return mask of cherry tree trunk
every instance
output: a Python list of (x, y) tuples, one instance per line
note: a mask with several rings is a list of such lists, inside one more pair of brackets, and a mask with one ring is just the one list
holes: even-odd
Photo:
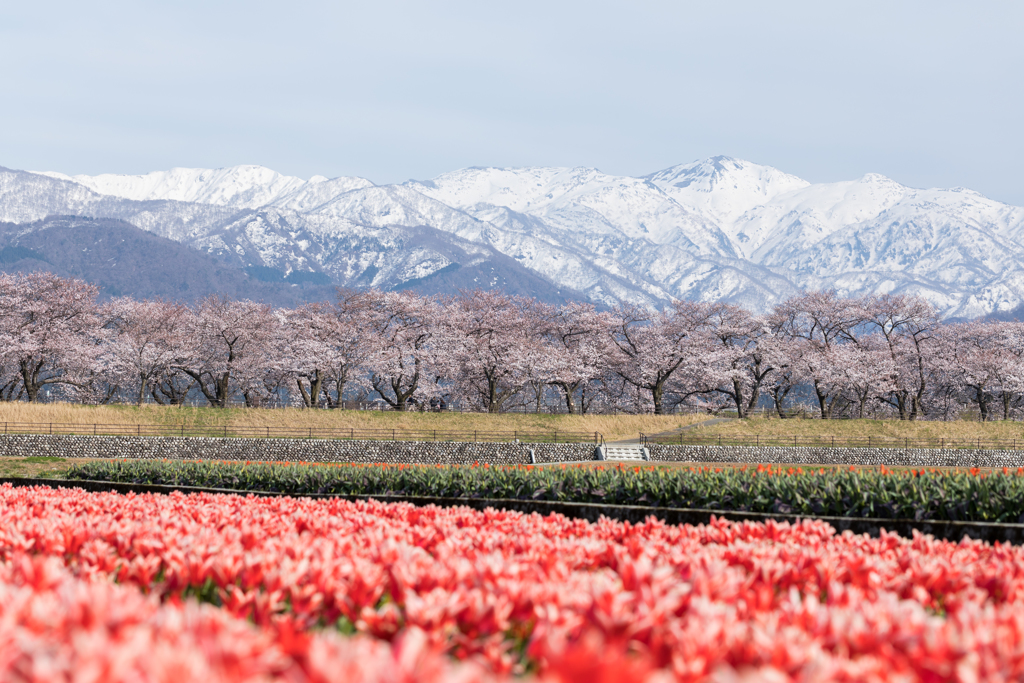
[(747, 407), (743, 397), (743, 391), (742, 382), (738, 379), (733, 379), (733, 390), (732, 394), (737, 410), (737, 416), (740, 420), (746, 418), (748, 414), (746, 409)]
[(310, 408), (315, 408), (324, 383), (324, 378), (319, 368), (312, 373), (312, 377), (308, 381), (309, 386), (308, 391), (301, 377), (296, 377), (296, 382), (305, 407)]
[(664, 380), (660, 380), (650, 387), (654, 408), (654, 415), (660, 415), (664, 414), (663, 407), (663, 402)]

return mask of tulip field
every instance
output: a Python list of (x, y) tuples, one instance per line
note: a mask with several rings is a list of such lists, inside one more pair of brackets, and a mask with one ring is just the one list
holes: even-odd
[(0, 680), (8, 681), (506, 681), (727, 681), (916, 680), (1009, 681), (1024, 678), (1024, 550), (1017, 546), (913, 537), (840, 535), (821, 521), (794, 524), (714, 521), (704, 527), (581, 521), (558, 516), (324, 499), (203, 494), (122, 494), (4, 485), (0, 492)]

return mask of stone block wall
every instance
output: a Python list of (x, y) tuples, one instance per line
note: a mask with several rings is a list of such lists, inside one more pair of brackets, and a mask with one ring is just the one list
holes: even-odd
[(1024, 467), (1024, 452), (977, 449), (858, 448), (832, 447), (800, 447), (676, 445), (648, 444), (652, 461), (669, 462), (790, 464), (877, 465), (918, 467)]
[[(503, 465), (529, 464), (532, 449), (538, 464), (595, 460), (595, 444), (552, 444), (456, 442), (356, 441), (309, 439), (262, 439), (240, 438), (101, 436), (79, 435), (0, 435), (0, 456), (52, 456), (68, 458), (110, 458), (186, 460), (213, 459), (241, 461), (341, 462), (409, 464), (471, 464), (475, 462)], [(690, 446), (652, 444), (648, 446), (653, 462), (667, 462), (792, 464), (885, 465), (893, 466), (1024, 467), (1024, 452), (1016, 451), (933, 449), (794, 447)]]
[(551, 444), (460, 442), (354, 441), (310, 439), (262, 439), (240, 438), (100, 436), (82, 435), (2, 435), (0, 439), (0, 456), (51, 456), (69, 458), (112, 458), (185, 460), (212, 459), (242, 461), (338, 462), (428, 464), (471, 464), (475, 462), (503, 465), (527, 464), (531, 462), (530, 450), (534, 451), (537, 463), (594, 460), (595, 444)]

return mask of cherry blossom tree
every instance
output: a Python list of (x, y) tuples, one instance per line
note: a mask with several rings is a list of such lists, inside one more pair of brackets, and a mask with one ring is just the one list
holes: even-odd
[(285, 339), (282, 333), (283, 327), (283, 314), (279, 311), (275, 311), (259, 343), (250, 346), (232, 371), (232, 382), (242, 396), (246, 407), (264, 407), (282, 399), (286, 394), (294, 378), (285, 355), (279, 351), (285, 346)]
[(847, 343), (834, 345), (827, 352), (827, 363), (822, 384), (835, 390), (838, 394), (837, 405), (848, 404), (854, 417), (864, 418), (870, 402), (878, 403), (882, 401), (881, 396), (892, 395), (897, 378), (896, 362), (891, 356), (882, 335), (870, 335), (862, 338), (858, 344)]
[(494, 413), (532, 403), (538, 411), (547, 397), (556, 395), (569, 413), (586, 413), (593, 405), (663, 413), (684, 400), (734, 408), (744, 418), (766, 392), (782, 418), (805, 389), (813, 390), (821, 417), (887, 414), (907, 420), (956, 416), (974, 405), (983, 420), (1018, 417), (1024, 409), (1024, 323), (984, 322), (944, 324), (927, 301), (906, 294), (843, 299), (834, 292), (808, 292), (779, 305), (768, 316), (755, 316), (738, 307), (721, 303), (676, 302), (660, 312), (625, 304), (606, 314), (583, 302), (551, 307), (527, 298), (477, 290), (446, 300), (405, 292), (341, 291), (338, 301), (276, 311), (262, 304), (211, 297), (190, 308), (167, 302), (118, 298), (98, 307), (95, 286), (50, 274), (0, 275), (0, 400), (38, 400), (52, 388), (61, 397), (103, 402), (125, 395), (138, 405), (150, 396), (159, 403), (181, 404), (196, 389), (215, 407), (241, 394), (248, 406), (265, 405), (287, 393), (306, 406), (340, 407), (347, 388), (373, 391), (396, 410), (438, 396), (454, 396)]
[(936, 337), (938, 347), (937, 352), (941, 375), (941, 385), (948, 394), (958, 396), (967, 404), (973, 403), (977, 406), (982, 422), (991, 418), (991, 406), (1000, 389), (1000, 374), (1004, 361), (999, 348), (999, 323), (987, 323), (975, 321), (945, 326), (940, 328)]
[(416, 394), (423, 400), (442, 393), (441, 382), (445, 379), (442, 368), (454, 366), (452, 342), (434, 345), (434, 338), (438, 331), (439, 318), (443, 308), (435, 297), (422, 297), (409, 291), (393, 292), (371, 290), (362, 294), (361, 304), (365, 311), (367, 350), (365, 363), (369, 373), (369, 384), (385, 402), (396, 410), (405, 410), (410, 399)]
[[(194, 379), (181, 370), (180, 366), (174, 366), (158, 374), (154, 379), (151, 385), (151, 395), (156, 403), (163, 405), (179, 406), (184, 404), (196, 383)], [(183, 354), (184, 358), (188, 358), (187, 354)]]
[(594, 399), (596, 384), (607, 371), (613, 321), (608, 314), (598, 313), (592, 304), (572, 302), (556, 307), (546, 307), (542, 313), (548, 322), (543, 326), (544, 351), (538, 364), (547, 375), (547, 383), (560, 391), (569, 414), (585, 413), (587, 409), (587, 390), (590, 389), (590, 401)]
[[(684, 374), (687, 378), (700, 377), (700, 365), (705, 362), (709, 352), (708, 335), (712, 307), (708, 304), (686, 301), (680, 301), (663, 311), (653, 312), (637, 305), (622, 305), (613, 309), (614, 322), (611, 334), (613, 344), (611, 361), (615, 370), (626, 383), (649, 395), (655, 414), (663, 414), (665, 410), (665, 393), (671, 379)], [(686, 382), (678, 382), (675, 387), (677, 395), (684, 396), (699, 392), (701, 388), (693, 388)]]
[(803, 355), (807, 352), (808, 346), (807, 340), (787, 338), (769, 326), (766, 334), (758, 339), (757, 351), (762, 357), (762, 363), (773, 370), (766, 375), (763, 386), (772, 398), (777, 416), (782, 419), (789, 419), (791, 408), (790, 401), (795, 389), (809, 381), (804, 371), (806, 364), (803, 360)]
[(194, 381), (211, 406), (225, 408), (235, 390), (241, 390), (247, 401), (265, 392), (267, 373), (276, 371), (274, 352), (280, 321), (269, 306), (251, 301), (239, 301), (214, 296), (201, 300), (185, 325), (186, 343), (189, 353), (179, 368)]
[(714, 387), (712, 391), (725, 395), (734, 404), (739, 418), (745, 418), (757, 405), (762, 387), (770, 374), (776, 370), (773, 356), (768, 349), (774, 340), (765, 320), (735, 305), (718, 303), (710, 306), (708, 335), (715, 348), (716, 362), (707, 368), (707, 382)]
[(532, 378), (531, 369), (546, 360), (540, 337), (547, 324), (542, 309), (535, 300), (492, 291), (477, 290), (465, 293), (447, 306), (444, 318), (445, 342), (455, 350), (455, 365), (449, 370), (461, 395), (492, 413), (500, 412), (509, 400), (518, 394)]
[(857, 329), (865, 323), (867, 315), (862, 300), (841, 298), (833, 291), (803, 293), (775, 307), (769, 323), (785, 337), (806, 341), (799, 358), (803, 366), (803, 372), (809, 379), (813, 386), (822, 419), (828, 419), (841, 398), (829, 366), (832, 347), (839, 344), (848, 343), (857, 344)]
[(8, 354), (0, 354), (4, 356), (0, 361), (0, 401), (13, 401), (17, 400), (24, 394), (24, 390), (18, 365), (10, 359), (5, 357)]
[(868, 325), (876, 330), (884, 339), (890, 359), (886, 366), (891, 368), (894, 374), (890, 392), (879, 398), (894, 408), (901, 420), (915, 420), (925, 412), (923, 402), (927, 394), (932, 373), (929, 359), (933, 354), (933, 339), (939, 324), (938, 316), (933, 306), (919, 297), (887, 294), (870, 297), (864, 301), (864, 310)]
[(977, 320), (971, 322), (942, 326), (938, 331), (937, 338), (939, 349), (933, 361), (937, 368), (936, 374), (939, 378), (937, 395), (957, 397), (963, 406), (975, 405), (982, 420), (1010, 419), (1019, 408), (1024, 390), (1024, 338), (1024, 325), (1018, 322), (989, 322)]
[(1024, 323), (1015, 321), (998, 323), (998, 345), (1000, 360), (997, 371), (1000, 390), (998, 399), (1002, 407), (1002, 419), (1010, 421), (1014, 412), (1019, 410), (1024, 399)]
[(107, 369), (114, 381), (128, 389), (138, 405), (143, 403), (148, 392), (153, 393), (154, 385), (174, 371), (185, 359), (185, 327), (188, 321), (189, 312), (184, 305), (164, 301), (136, 300), (124, 296), (111, 301), (103, 310), (112, 334), (103, 349)]
[(346, 384), (355, 379), (372, 343), (366, 336), (368, 326), (364, 298), (359, 292), (342, 292), (337, 303), (312, 303), (285, 313), (288, 361), (303, 403), (307, 407), (316, 407), (322, 395), (328, 408), (341, 407)]
[[(15, 372), (20, 383), (19, 391), (32, 403), (40, 399), (42, 388), (53, 385), (72, 388), (84, 386), (89, 370), (95, 367), (104, 333), (98, 312), (96, 287), (80, 280), (59, 277), (49, 273), (0, 274), (0, 347), (4, 366)], [(7, 397), (14, 397), (12, 372), (5, 378)]]

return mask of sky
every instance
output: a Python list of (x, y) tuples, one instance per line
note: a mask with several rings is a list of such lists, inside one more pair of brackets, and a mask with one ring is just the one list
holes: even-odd
[(0, 167), (70, 173), (142, 173), (174, 167), (218, 167), (254, 163), (299, 177), (353, 175), (384, 183), (422, 179), (467, 166), (591, 166), (611, 174), (638, 175), (720, 154), (769, 165), (817, 183), (881, 173), (911, 187), (968, 187), (1000, 201), (1024, 206), (1024, 39), (1024, 2), (680, 2), (572, 2), (519, 0), (513, 2), (261, 2), (58, 2), (0, 4)]

